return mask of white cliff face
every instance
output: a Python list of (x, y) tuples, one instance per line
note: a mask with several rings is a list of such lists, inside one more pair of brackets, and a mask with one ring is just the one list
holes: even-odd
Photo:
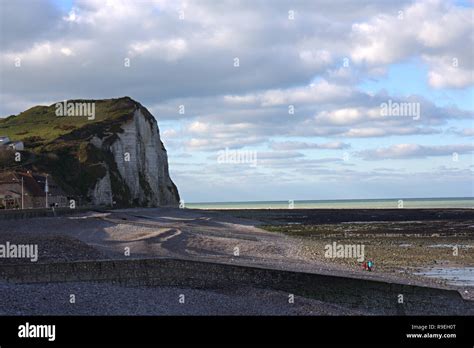
[[(116, 201), (118, 195), (126, 196), (129, 205), (142, 206), (177, 206), (179, 202), (179, 196), (176, 188), (169, 176), (167, 154), (161, 141), (156, 120), (145, 117), (143, 107), (138, 107), (135, 111), (132, 119), (121, 126), (123, 132), (116, 133), (110, 145), (105, 145), (111, 142), (95, 137), (90, 143), (111, 154), (116, 166), (106, 163), (107, 173), (96, 185), (90, 193), (92, 200), (95, 204), (103, 204), (110, 205), (111, 201)], [(115, 188), (111, 176), (115, 177)]]
[(107, 170), (107, 174), (99, 180), (94, 188), (91, 193), (92, 201), (94, 205), (112, 205), (113, 202), (112, 191), (109, 172)]

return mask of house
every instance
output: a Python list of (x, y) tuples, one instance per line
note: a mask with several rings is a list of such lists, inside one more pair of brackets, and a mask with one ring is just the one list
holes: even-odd
[(21, 141), (11, 141), (11, 139), (7, 136), (0, 136), (0, 148), (3, 147), (8, 147), (16, 151), (23, 151), (24, 149), (24, 143)]
[(21, 208), (21, 194), (12, 189), (10, 189), (7, 187), (1, 187), (0, 185), (0, 209), (17, 209)]
[(22, 209), (46, 208), (46, 196), (45, 187), (47, 182), (48, 190), (47, 196), (48, 207), (66, 207), (68, 202), (66, 194), (58, 187), (50, 176), (33, 173), (29, 171), (25, 172), (14, 171), (0, 172), (0, 209), (18, 209)]
[(16, 151), (23, 151), (24, 149), (24, 143), (20, 141), (15, 141), (7, 144), (7, 146), (11, 148)]

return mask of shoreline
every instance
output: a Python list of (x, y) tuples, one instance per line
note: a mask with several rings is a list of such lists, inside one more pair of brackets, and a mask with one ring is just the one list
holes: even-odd
[(227, 202), (189, 202), (184, 205), (192, 209), (217, 209), (221, 210), (232, 209), (391, 209), (395, 208), (428, 209), (474, 209), (474, 197), (436, 197), (432, 198), (391, 198), (369, 199), (348, 199), (310, 200), (281, 200), (259, 201)]
[[(228, 208), (220, 207), (218, 208), (214, 207), (204, 208), (190, 207), (185, 209), (199, 210), (210, 211), (216, 211), (223, 210), (221, 211), (234, 210), (392, 210), (398, 208), (390, 208), (386, 207), (378, 208), (355, 208), (349, 207), (327, 208), (302, 207), (288, 209), (290, 208), (284, 208), (270, 207), (266, 208), (258, 207), (238, 208), (234, 207)], [(401, 208), (399, 209), (424, 210), (434, 210), (432, 209), (441, 210), (460, 210), (458, 209), (474, 210), (474, 207), (455, 207), (437, 208), (439, 207), (434, 208), (430, 207), (422, 208), (414, 208), (408, 207), (410, 208)]]

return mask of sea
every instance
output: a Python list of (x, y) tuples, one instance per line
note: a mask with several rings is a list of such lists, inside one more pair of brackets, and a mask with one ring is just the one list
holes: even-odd
[(198, 209), (286, 209), (290, 208), (299, 209), (378, 209), (401, 208), (463, 208), (474, 209), (474, 197), (454, 197), (452, 198), (403, 198), (381, 199), (360, 199), (338, 200), (305, 200), (283, 201), (259, 201), (237, 202), (205, 202), (185, 203), (185, 208)]

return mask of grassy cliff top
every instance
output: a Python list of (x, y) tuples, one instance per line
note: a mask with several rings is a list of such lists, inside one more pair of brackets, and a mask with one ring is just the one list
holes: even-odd
[(122, 125), (132, 119), (135, 109), (140, 108), (145, 118), (150, 122), (156, 122), (151, 114), (139, 103), (128, 97), (100, 100), (68, 100), (67, 103), (94, 103), (95, 111), (95, 119), (88, 119), (87, 115), (81, 116), (56, 116), (56, 103), (49, 106), (35, 106), (17, 115), (0, 120), (0, 136), (7, 136), (14, 141), (20, 140), (24, 142), (25, 148), (21, 153), (21, 162), (14, 161), (14, 152), (10, 150), (0, 150), (0, 170), (30, 170), (34, 172), (50, 174), (58, 185), (70, 196), (86, 198), (97, 182), (105, 175), (107, 166), (112, 171), (111, 178), (115, 194), (114, 199), (120, 204), (130, 204), (129, 192), (123, 189), (123, 182), (119, 180), (115, 163), (111, 153), (95, 147), (90, 141), (95, 136), (104, 139), (104, 143), (113, 142), (122, 130)]
[(97, 100), (68, 100), (67, 102), (76, 103), (86, 102), (89, 103), (95, 103), (95, 120), (90, 120), (84, 116), (70, 116), (58, 117), (56, 114), (56, 103), (49, 106), (35, 106), (17, 115), (2, 119), (0, 119), (0, 136), (9, 136), (11, 140), (18, 140), (25, 141), (25, 145), (34, 148), (48, 143), (60, 137), (74, 132), (83, 127), (87, 128), (100, 123), (111, 123), (133, 113), (133, 111), (139, 104), (129, 97), (122, 97), (124, 98)]

